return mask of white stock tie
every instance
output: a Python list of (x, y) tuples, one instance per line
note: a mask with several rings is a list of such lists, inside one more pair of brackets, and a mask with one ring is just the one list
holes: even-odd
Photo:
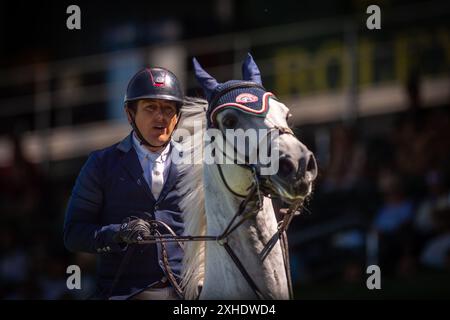
[(155, 198), (157, 200), (162, 190), (164, 181), (163, 180), (163, 169), (164, 169), (162, 161), (159, 159), (153, 162), (153, 166), (151, 174), (152, 174), (151, 181), (151, 190)]

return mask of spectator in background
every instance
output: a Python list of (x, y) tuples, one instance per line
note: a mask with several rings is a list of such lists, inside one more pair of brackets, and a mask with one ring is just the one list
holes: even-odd
[(438, 170), (430, 170), (426, 176), (426, 181), (428, 192), (428, 196), (420, 203), (414, 222), (415, 231), (418, 232), (423, 240), (436, 233), (438, 229), (437, 221), (434, 215), (436, 210), (444, 209), (450, 206), (450, 193), (444, 179), (442, 172)]
[(436, 220), (438, 227), (438, 231), (435, 237), (431, 238), (431, 240), (427, 242), (423, 251), (420, 258), (422, 264), (429, 267), (444, 270), (450, 271), (450, 207), (448, 206), (445, 208), (434, 211), (434, 216)]
[[(0, 283), (2, 288), (8, 288), (8, 291), (21, 283), (25, 281), (28, 273), (29, 259), (26, 252), (22, 246), (24, 242), (20, 241), (20, 238), (18, 230), (13, 224), (4, 225), (0, 230)], [(5, 292), (4, 294), (9, 294)]]
[(417, 213), (414, 223), (419, 243), (425, 245), (419, 247), (421, 252), (420, 256), (420, 260), (422, 264), (428, 267), (440, 269), (450, 269), (449, 259), (450, 255), (450, 194), (449, 189), (442, 171), (436, 170), (430, 170), (426, 177), (428, 189), (428, 196), (421, 204)]
[(43, 176), (36, 166), (27, 159), (24, 154), (21, 137), (14, 133), (11, 137), (11, 141), (13, 145), (13, 157), (10, 165), (0, 168), (0, 192), (1, 214), (0, 219), (5, 220), (12, 220), (19, 221), (31, 218), (40, 206), (40, 201), (42, 194)]
[(365, 154), (365, 150), (363, 145), (357, 141), (354, 128), (347, 127), (340, 125), (332, 129), (330, 157), (330, 162), (326, 170), (326, 177), (322, 187), (327, 191), (348, 191), (353, 189), (360, 181), (364, 173), (366, 161)]
[(372, 227), (378, 234), (379, 240), (379, 258), (381, 268), (388, 273), (395, 272), (409, 272), (411, 267), (412, 245), (410, 236), (411, 232), (410, 226), (413, 218), (414, 210), (413, 202), (406, 197), (400, 176), (396, 174), (389, 169), (385, 169), (380, 172), (379, 181), (379, 188), (383, 195), (383, 202), (375, 217)]
[[(30, 230), (29, 225), (38, 214), (43, 192), (43, 176), (39, 169), (26, 158), (23, 148), (22, 138), (18, 133), (14, 133), (9, 136), (12, 144), (12, 155), (11, 162), (0, 169), (0, 219), (2, 227), (0, 231), (0, 288), (1, 286), (0, 297), (6, 299), (40, 298), (40, 292), (36, 283), (30, 280), (30, 269), (32, 263), (27, 244), (30, 235), (35, 231), (35, 226)], [(42, 217), (40, 221), (46, 221)]]

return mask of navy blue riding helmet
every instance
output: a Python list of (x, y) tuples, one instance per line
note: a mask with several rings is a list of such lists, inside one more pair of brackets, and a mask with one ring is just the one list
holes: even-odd
[[(176, 103), (177, 111), (179, 113), (184, 100), (184, 96), (178, 79), (172, 72), (164, 68), (158, 67), (154, 67), (152, 68), (146, 68), (139, 71), (132, 77), (128, 84), (124, 100), (124, 106), (126, 107), (131, 102), (143, 99), (159, 99), (173, 101)], [(138, 137), (143, 145), (148, 145), (152, 147), (161, 147), (150, 144), (143, 136), (137, 127), (135, 121), (135, 115), (130, 111), (131, 119), (132, 119), (131, 124)], [(163, 145), (163, 146), (169, 143), (170, 139)]]
[(164, 68), (156, 67), (152, 68), (145, 68), (136, 73), (129, 82), (124, 100), (125, 104), (132, 101), (136, 101), (142, 99), (159, 99), (175, 101), (179, 107), (183, 103), (184, 97), (181, 88), (181, 86), (176, 76), (170, 71)]

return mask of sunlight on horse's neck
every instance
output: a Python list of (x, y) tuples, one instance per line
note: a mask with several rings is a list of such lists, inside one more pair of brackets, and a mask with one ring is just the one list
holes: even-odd
[[(247, 221), (233, 232), (228, 238), (228, 242), (261, 291), (269, 298), (280, 299), (288, 299), (287, 283), (281, 251), (279, 242), (262, 264), (257, 255), (275, 232), (277, 224), (270, 199), (265, 198), (263, 208), (254, 219)], [(206, 253), (206, 265), (204, 286), (200, 298), (213, 299), (255, 299), (255, 295), (223, 247), (215, 242), (208, 242)], [(225, 186), (222, 181), (215, 165), (204, 165), (204, 181), (205, 203), (207, 219), (207, 234), (213, 234), (217, 235), (222, 233), (235, 213), (242, 199), (234, 196)]]

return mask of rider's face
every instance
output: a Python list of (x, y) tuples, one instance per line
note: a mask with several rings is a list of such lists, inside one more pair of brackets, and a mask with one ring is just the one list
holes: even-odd
[[(158, 146), (162, 146), (169, 140), (178, 120), (177, 113), (176, 102), (157, 99), (144, 99), (138, 101), (135, 114), (135, 121), (136, 125), (143, 136), (151, 145)], [(152, 151), (156, 151), (162, 148), (160, 147), (155, 148), (146, 146)]]

